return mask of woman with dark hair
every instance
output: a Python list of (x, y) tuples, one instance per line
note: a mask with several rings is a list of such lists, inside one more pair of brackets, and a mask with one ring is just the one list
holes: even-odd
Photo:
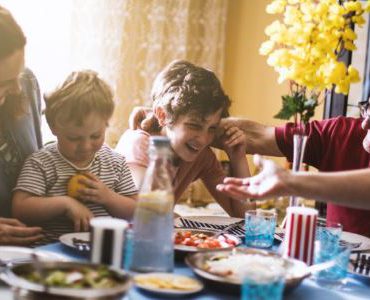
[(11, 196), (20, 170), (26, 157), (42, 146), (40, 127), (41, 108), (40, 93), (37, 81), (32, 72), (24, 67), (24, 51), (26, 39), (21, 29), (8, 10), (0, 6), (0, 244), (23, 245), (29, 244), (41, 238), (41, 229), (37, 227), (27, 227), (19, 221), (11, 218)]

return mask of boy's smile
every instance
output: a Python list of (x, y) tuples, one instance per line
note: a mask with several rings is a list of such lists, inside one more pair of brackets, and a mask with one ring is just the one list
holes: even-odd
[(104, 142), (105, 138), (105, 133), (107, 125), (107, 120), (103, 119), (98, 113), (90, 113), (85, 119), (82, 126), (78, 126), (72, 122), (64, 125), (65, 126), (57, 125), (52, 130), (53, 134), (56, 135), (58, 142), (58, 148), (61, 154), (72, 163), (79, 167), (86, 167), (91, 162), (94, 157), (96, 152), (100, 149)]
[(215, 136), (215, 133), (221, 118), (222, 110), (220, 110), (204, 118), (198, 117), (195, 113), (190, 113), (178, 117), (174, 124), (165, 126), (165, 133), (171, 142), (171, 145), (176, 155), (181, 159), (188, 162), (194, 161), (205, 147), (209, 146), (212, 142)]

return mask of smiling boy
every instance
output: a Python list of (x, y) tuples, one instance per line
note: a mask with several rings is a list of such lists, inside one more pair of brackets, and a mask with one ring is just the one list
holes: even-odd
[[(169, 137), (174, 156), (174, 162), (172, 167), (175, 200), (178, 200), (188, 185), (197, 179), (201, 179), (209, 191), (215, 199), (230, 216), (244, 217), (244, 210), (254, 207), (254, 205), (241, 202), (235, 202), (215, 189), (216, 185), (222, 182), (225, 176), (222, 166), (209, 146), (214, 138), (221, 118), (228, 116), (228, 109), (230, 105), (230, 100), (223, 90), (219, 81), (213, 72), (194, 65), (186, 61), (174, 61), (162, 70), (154, 81), (152, 91), (154, 125), (148, 132), (141, 130), (127, 130), (121, 138), (115, 150), (125, 155), (137, 186), (141, 184), (148, 162), (147, 148), (150, 135), (161, 135)], [(249, 176), (249, 170), (245, 154), (245, 146), (246, 142), (244, 133), (236, 127), (227, 127), (223, 139), (225, 150), (229, 157), (233, 176), (238, 177)]]

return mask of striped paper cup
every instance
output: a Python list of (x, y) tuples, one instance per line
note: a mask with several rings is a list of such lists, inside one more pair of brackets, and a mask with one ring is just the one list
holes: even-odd
[(284, 239), (283, 248), (283, 256), (285, 256), (297, 259), (303, 261), (309, 265), (313, 263), (314, 250), (314, 246), (316, 230), (316, 225), (317, 221), (318, 211), (315, 209), (304, 207), (287, 207), (287, 214), (286, 231)]
[(109, 265), (118, 268), (122, 268), (123, 262), (124, 244), (124, 240), (125, 232), (128, 227), (128, 222), (124, 220), (108, 217), (98, 217), (90, 220), (91, 230), (91, 248), (90, 259), (92, 263), (96, 263)]

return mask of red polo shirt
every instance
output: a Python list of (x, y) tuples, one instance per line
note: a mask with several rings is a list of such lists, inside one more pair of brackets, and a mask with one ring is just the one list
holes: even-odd
[[(367, 132), (361, 128), (362, 119), (358, 119), (345, 117), (338, 117), (336, 118), (310, 122), (307, 129), (308, 139), (304, 158), (304, 162), (324, 172), (352, 170), (364, 168), (368, 168), (370, 164), (370, 154), (363, 149), (362, 142)], [(364, 210), (349, 208), (329, 203), (327, 206), (327, 220), (342, 223), (345, 231), (362, 234), (370, 237), (370, 210)], [(289, 123), (284, 126), (275, 128), (275, 135), (277, 143), (282, 153), (292, 162), (293, 146), (294, 123)]]

